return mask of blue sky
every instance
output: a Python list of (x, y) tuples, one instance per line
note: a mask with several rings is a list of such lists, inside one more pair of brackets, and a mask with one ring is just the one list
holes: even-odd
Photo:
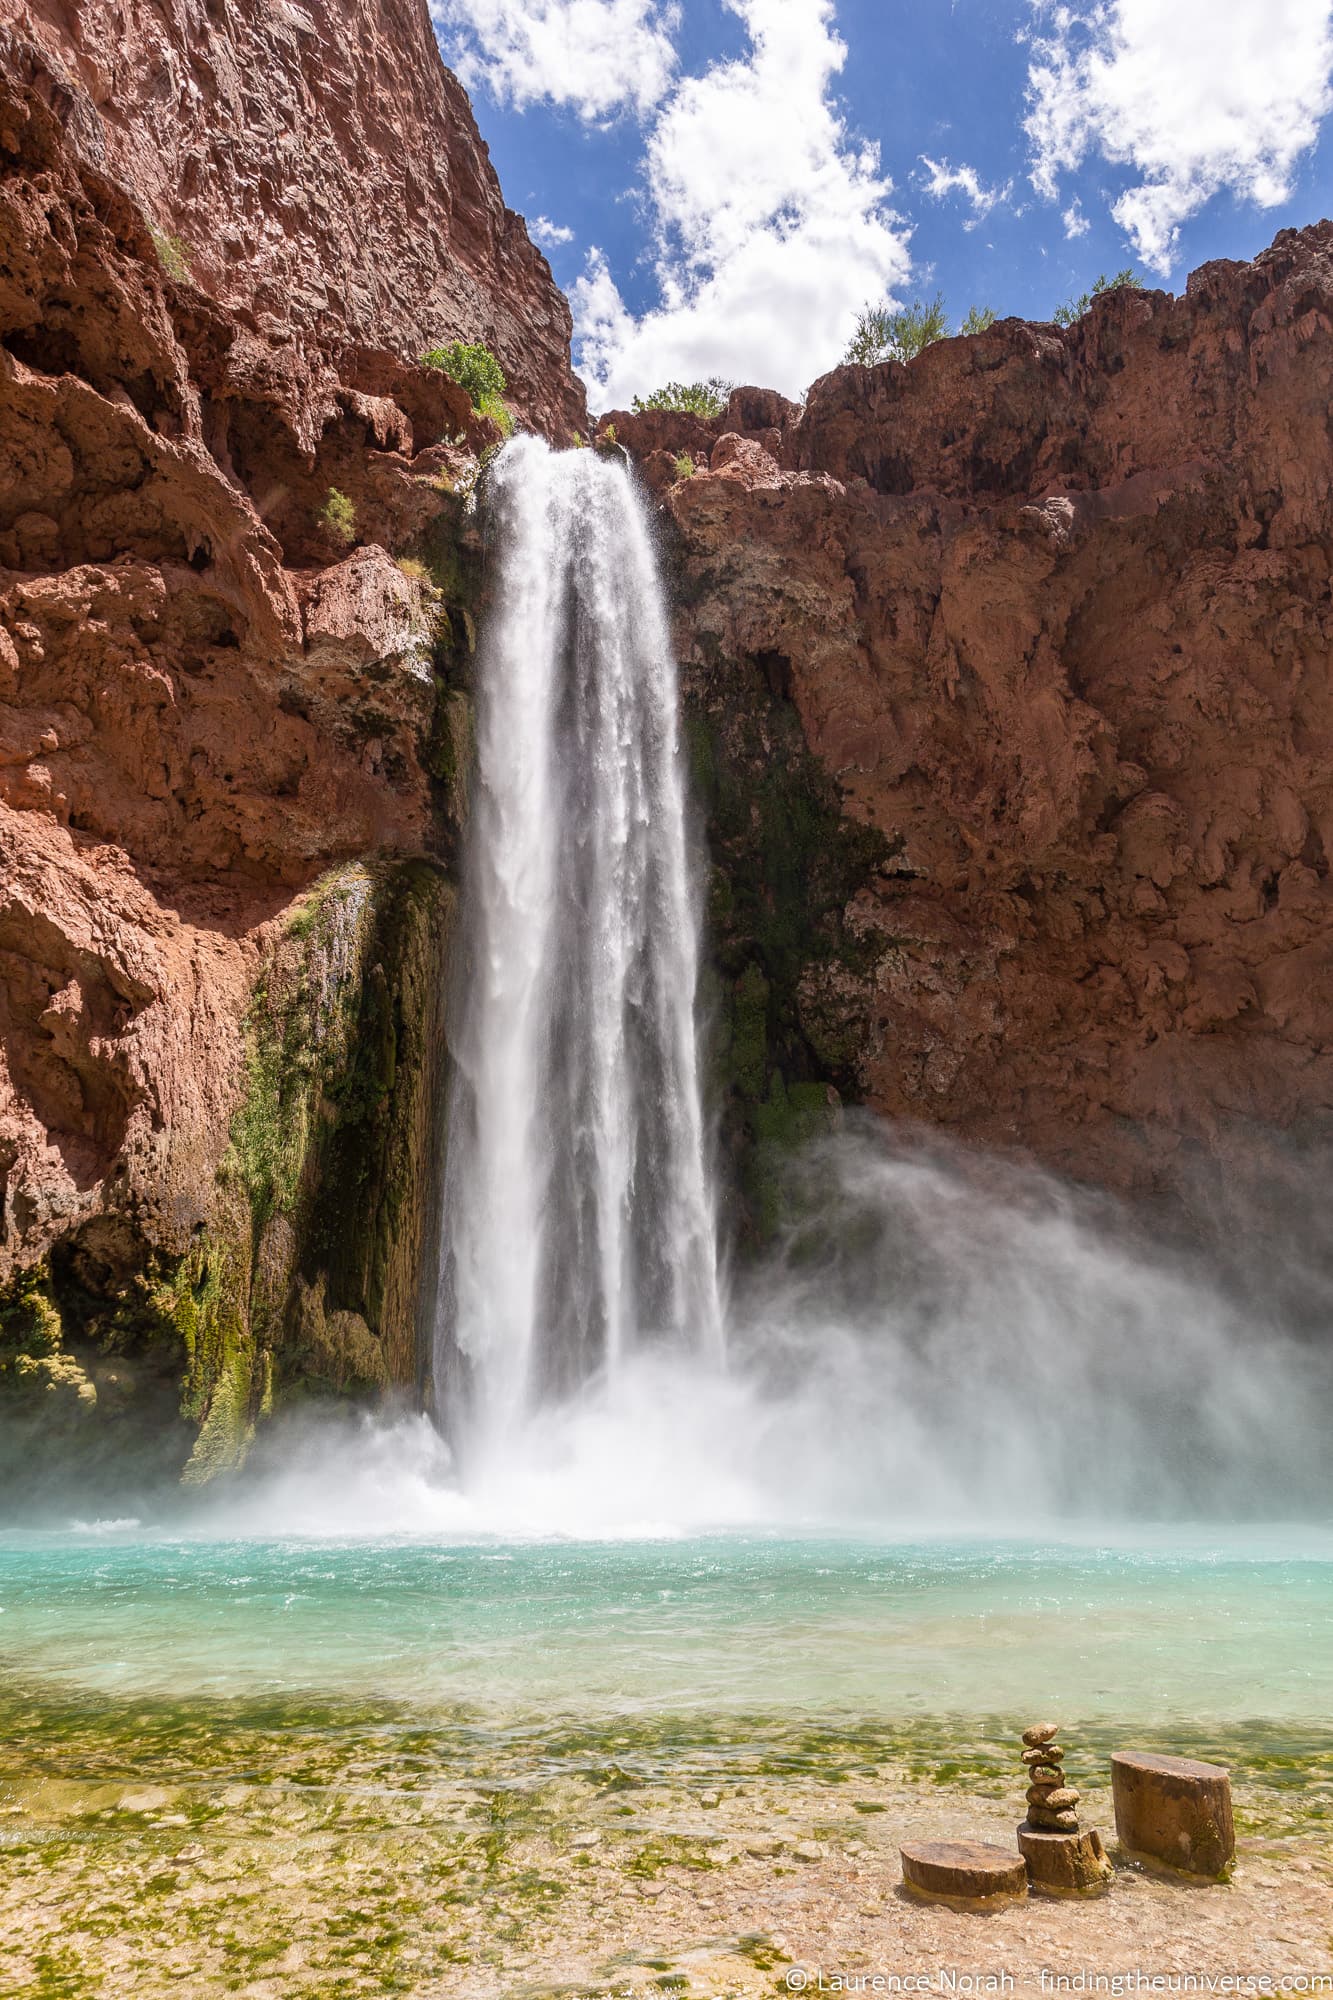
[(467, 84), (509, 203), (526, 215), (575, 311), (575, 354), (595, 408), (617, 405), (667, 379), (717, 374), (798, 392), (840, 358), (860, 304), (943, 295), (956, 320), (974, 303), (1037, 319), (1123, 265), (1171, 291), (1208, 258), (1253, 256), (1281, 229), (1330, 212), (1333, 0), (625, 0), (431, 0), (441, 51)]

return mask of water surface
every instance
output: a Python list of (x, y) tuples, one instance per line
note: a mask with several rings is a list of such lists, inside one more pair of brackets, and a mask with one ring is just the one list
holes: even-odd
[(287, 1696), (390, 1701), (424, 1714), (462, 1708), (486, 1717), (763, 1714), (878, 1718), (1053, 1713), (1158, 1728), (1176, 1723), (1222, 1728), (1260, 1717), (1295, 1726), (1333, 1713), (1333, 1532), (1308, 1528), (1175, 1531), (1126, 1541), (918, 1540), (729, 1533), (637, 1542), (213, 1539), (113, 1528), (0, 1536), (0, 1665), (11, 1682), (127, 1700)]

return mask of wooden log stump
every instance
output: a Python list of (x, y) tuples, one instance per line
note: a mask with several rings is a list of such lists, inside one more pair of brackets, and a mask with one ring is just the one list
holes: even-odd
[(1026, 1899), (1028, 1884), (1026, 1864), (1022, 1857), (988, 1843), (970, 1842), (929, 1842), (904, 1844), (900, 1849), (904, 1888), (922, 1899), (967, 1909), (992, 1909)]
[(1117, 1752), (1112, 1755), (1113, 1798), (1117, 1835), (1126, 1853), (1135, 1859), (1168, 1868), (1174, 1873), (1203, 1881), (1216, 1881), (1227, 1873), (1234, 1858), (1235, 1838), (1229, 1775), (1227, 1768), (1196, 1761), (1141, 1752)]
[(1112, 1870), (1099, 1834), (1094, 1830), (1059, 1832), (1035, 1827), (1025, 1821), (1017, 1829), (1018, 1846), (1025, 1860), (1031, 1887), (1038, 1893), (1056, 1897), (1084, 1897), (1104, 1894), (1111, 1885)]

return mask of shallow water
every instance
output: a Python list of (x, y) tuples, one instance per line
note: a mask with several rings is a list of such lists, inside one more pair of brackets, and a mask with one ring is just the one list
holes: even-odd
[(105, 1528), (0, 1537), (0, 1670), (11, 1685), (129, 1700), (296, 1698), (393, 1703), (424, 1717), (465, 1711), (481, 1719), (781, 1715), (895, 1722), (940, 1715), (976, 1719), (1046, 1710), (1091, 1722), (1228, 1729), (1259, 1718), (1297, 1730), (1333, 1715), (1333, 1532), (1309, 1528), (1201, 1530), (1082, 1542), (863, 1539), (732, 1534), (637, 1542), (213, 1539)]

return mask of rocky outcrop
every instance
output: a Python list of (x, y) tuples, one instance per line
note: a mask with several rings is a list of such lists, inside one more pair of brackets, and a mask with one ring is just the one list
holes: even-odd
[(414, 1292), (431, 1159), (438, 1014), (466, 749), (478, 542), (467, 512), (481, 452), (498, 435), (457, 386), (414, 358), (429, 339), (483, 338), (501, 352), (517, 413), (558, 436), (584, 406), (568, 370), (568, 312), (517, 219), (505, 209), (461, 91), (439, 64), (424, 7), (17, 8), (0, 0), (0, 1416), (43, 1437), (53, 1412), (76, 1435), (132, 1423), (133, 1409), (183, 1408), (165, 1445), (201, 1477), (234, 1462), (275, 1393), (415, 1385)]
[(1034, 1154), (1068, 1173), (1146, 1197), (1194, 1184), (1284, 1183), (1285, 1162), (1333, 1138), (1333, 595), (1328, 409), (1333, 379), (1333, 224), (1284, 234), (1253, 264), (1213, 264), (1194, 274), (1183, 296), (1114, 291), (1069, 330), (1011, 322), (928, 349), (908, 367), (842, 368), (814, 385), (803, 411), (742, 391), (717, 421), (611, 418), (658, 491), (674, 532), (679, 641), (695, 716), (712, 734), (732, 797), (761, 799), (806, 750), (862, 843), (855, 885), (832, 907), (775, 884), (805, 928), (796, 962), (780, 963), (759, 919), (736, 926), (730, 878), (719, 885), (730, 1020), (742, 1029), (762, 988), (768, 1045), (739, 1094), (754, 1137), (773, 1089), (826, 1081), (883, 1112)]
[(559, 438), (586, 421), (584, 396), (569, 367), (570, 314), (521, 218), (507, 208), (462, 87), (441, 62), (424, 0), (228, 0), (175, 0), (166, 8), (129, 0), (0, 0), (0, 64), (53, 109), (82, 165), (130, 195), (167, 271), (220, 307), (255, 345), (251, 362), (303, 412), (308, 445), (341, 385), (375, 395), (376, 351), (403, 360), (454, 338), (485, 341), (503, 362), (515, 410), (532, 427)]

